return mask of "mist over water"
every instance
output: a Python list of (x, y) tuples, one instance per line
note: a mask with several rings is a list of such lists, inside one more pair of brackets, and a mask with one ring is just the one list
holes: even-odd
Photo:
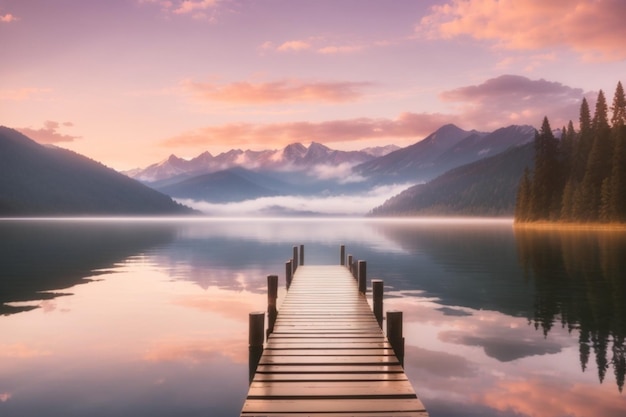
[(626, 411), (623, 388), (626, 282), (626, 234), (605, 232), (549, 232), (513, 231), (511, 220), (457, 219), (370, 220), (362, 219), (191, 219), (64, 219), (0, 221), (0, 376), (0, 416), (102, 416), (239, 415), (247, 390), (247, 313), (266, 309), (266, 275), (279, 274), (279, 305), (284, 296), (284, 266), (296, 244), (305, 246), (305, 264), (339, 264), (339, 245), (344, 244), (355, 259), (367, 260), (368, 279), (379, 278), (385, 281), (385, 309), (403, 310), (406, 344), (405, 371), (432, 416), (622, 416)]

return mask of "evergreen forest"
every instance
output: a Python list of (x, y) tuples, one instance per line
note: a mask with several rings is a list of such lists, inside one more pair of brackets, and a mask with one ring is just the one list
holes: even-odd
[(534, 144), (534, 170), (526, 168), (518, 186), (515, 210), (515, 222), (548, 221), (552, 222), (611, 223), (626, 223), (626, 99), (621, 82), (618, 82), (610, 109), (602, 89), (599, 91), (593, 116), (587, 101), (584, 97), (580, 106), (579, 129), (575, 130), (572, 120), (556, 136), (546, 116), (539, 131), (535, 134)]

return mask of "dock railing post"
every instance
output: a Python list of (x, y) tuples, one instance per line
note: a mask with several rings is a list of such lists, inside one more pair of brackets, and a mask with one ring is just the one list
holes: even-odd
[(341, 266), (345, 266), (346, 262), (345, 253), (345, 245), (341, 245), (340, 248), (340, 264)]
[(298, 246), (294, 246), (293, 249), (293, 259), (292, 257), (293, 263), (293, 272), (295, 273), (296, 269), (297, 271), (298, 263)]
[(387, 338), (392, 346), (401, 366), (404, 366), (404, 344), (402, 311), (391, 310), (387, 312)]
[(367, 281), (366, 280), (366, 261), (360, 261), (362, 260), (358, 261), (358, 280), (359, 292), (363, 294), (365, 294), (367, 285), (366, 286)]
[(346, 265), (350, 272), (352, 273), (353, 271), (352, 269), (353, 257), (352, 255), (348, 255), (347, 260), (347, 265)]
[(383, 324), (383, 302), (384, 282), (379, 279), (373, 279), (372, 282), (373, 304), (373, 311), (377, 321), (382, 330)]
[(285, 273), (286, 271), (286, 285), (287, 289), (289, 289), (292, 281), (293, 271), (292, 265), (292, 261), (290, 260), (286, 262)]
[(302, 243), (300, 246), (299, 260), (299, 264), (301, 265), (304, 265), (304, 246)]
[(249, 383), (251, 383), (253, 379), (259, 362), (263, 352), (265, 316), (265, 312), (254, 312), (249, 314)]
[(277, 303), (278, 281), (278, 275), (267, 275), (268, 293), (268, 326), (267, 333), (266, 337), (269, 338), (269, 336), (273, 331), (277, 315)]

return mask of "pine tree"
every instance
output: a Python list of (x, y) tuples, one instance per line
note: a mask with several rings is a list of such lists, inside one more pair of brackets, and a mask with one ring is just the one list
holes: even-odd
[(531, 185), (530, 172), (527, 166), (524, 170), (524, 172), (519, 184), (517, 193), (515, 211), (515, 222), (524, 222), (530, 220), (530, 209), (532, 196), (531, 195)]
[(587, 162), (587, 164), (582, 183), (582, 193), (584, 204), (584, 211), (582, 215), (583, 220), (592, 221), (597, 221), (600, 215), (602, 182), (608, 177), (611, 172), (611, 158), (610, 127), (608, 121), (608, 110), (603, 91), (600, 90), (596, 104), (595, 114), (592, 123), (592, 145)]
[(611, 124), (612, 122), (611, 135), (613, 145), (612, 154), (612, 168), (610, 178), (610, 193), (608, 205), (608, 221), (626, 221), (626, 97), (621, 82), (618, 82), (613, 102)]
[(541, 129), (535, 136), (535, 167), (531, 190), (532, 201), (530, 212), (530, 216), (531, 220), (542, 220), (555, 219), (560, 216), (560, 207), (562, 190), (559, 189), (560, 167), (558, 156), (558, 142), (553, 134), (547, 117), (544, 117)]

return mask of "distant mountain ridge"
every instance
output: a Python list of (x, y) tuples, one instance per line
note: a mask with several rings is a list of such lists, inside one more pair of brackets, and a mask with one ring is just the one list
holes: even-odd
[(55, 147), (42, 146), (15, 130), (0, 125), (0, 216), (51, 216), (82, 215), (156, 215), (189, 214), (192, 210), (175, 202), (171, 198), (101, 164), (73, 152)]
[(313, 142), (307, 147), (300, 143), (293, 143), (280, 150), (264, 150), (258, 151), (235, 149), (214, 156), (208, 151), (188, 160), (172, 155), (165, 160), (151, 165), (142, 169), (135, 169), (125, 173), (129, 176), (147, 183), (157, 182), (176, 177), (181, 179), (230, 169), (236, 167), (241, 167), (249, 170), (272, 171), (292, 171), (303, 170), (318, 165), (333, 165), (344, 164), (355, 165), (395, 150), (400, 148), (394, 145), (369, 148), (358, 151), (347, 151), (335, 150), (316, 142)]
[(509, 148), (522, 145), (534, 139), (535, 129), (531, 126), (522, 126), (514, 125), (499, 129), (491, 133), (463, 130), (452, 124), (443, 126), (421, 141), (407, 147), (390, 153), (382, 157), (360, 164), (354, 168), (355, 172), (365, 177), (378, 177), (380, 181), (389, 182), (400, 182), (404, 181), (423, 182), (430, 180), (449, 170), (502, 152)]

